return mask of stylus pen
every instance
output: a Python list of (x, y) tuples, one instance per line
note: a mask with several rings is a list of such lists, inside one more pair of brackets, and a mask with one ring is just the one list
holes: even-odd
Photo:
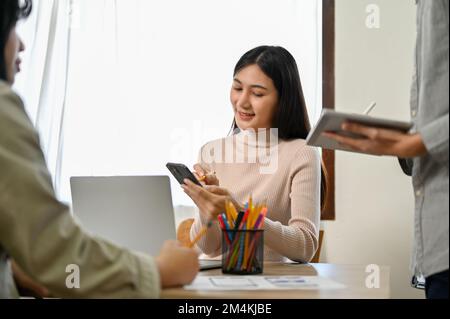
[(364, 115), (369, 115), (372, 110), (374, 109), (377, 104), (376, 102), (373, 102), (367, 109), (364, 113)]
[(213, 173), (209, 173), (200, 177), (199, 181), (202, 182), (206, 181), (207, 177), (212, 175), (215, 176), (216, 174), (216, 172), (211, 172)]

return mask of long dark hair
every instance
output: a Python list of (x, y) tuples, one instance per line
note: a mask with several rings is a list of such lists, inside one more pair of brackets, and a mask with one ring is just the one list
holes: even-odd
[[(244, 54), (237, 64), (234, 71), (234, 76), (247, 66), (256, 65), (272, 80), (279, 95), (279, 104), (277, 109), (272, 127), (278, 129), (278, 137), (283, 140), (306, 139), (311, 129), (310, 123), (297, 64), (293, 56), (285, 49), (281, 47), (271, 46), (260, 46)], [(321, 205), (322, 211), (325, 206), (327, 194), (327, 178), (325, 168), (322, 161), (321, 188)], [(231, 131), (236, 131), (238, 128), (235, 120)]]
[(30, 15), (32, 8), (32, 0), (0, 0), (0, 79), (7, 81), (7, 74), (5, 56), (4, 56), (6, 44), (8, 40), (9, 35), (11, 31), (19, 20), (27, 17)]

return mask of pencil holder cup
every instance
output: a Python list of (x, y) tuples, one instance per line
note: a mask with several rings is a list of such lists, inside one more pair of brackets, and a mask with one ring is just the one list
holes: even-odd
[(222, 230), (222, 272), (225, 274), (250, 275), (263, 274), (264, 250), (264, 230)]

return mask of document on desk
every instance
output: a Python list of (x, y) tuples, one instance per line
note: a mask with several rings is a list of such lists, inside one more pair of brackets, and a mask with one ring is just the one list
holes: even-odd
[(344, 289), (345, 285), (334, 281), (324, 277), (312, 276), (198, 276), (191, 285), (183, 287), (187, 290), (212, 290), (216, 291), (233, 290), (239, 291), (240, 290), (316, 290), (339, 289)]

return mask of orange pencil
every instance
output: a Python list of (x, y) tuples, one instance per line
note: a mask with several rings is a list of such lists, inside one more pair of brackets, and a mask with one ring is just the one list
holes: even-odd
[(260, 228), (263, 229), (264, 229), (265, 221), (265, 220), (267, 216), (268, 211), (267, 207), (264, 207), (261, 213), (263, 214), (263, 217), (262, 222)]

